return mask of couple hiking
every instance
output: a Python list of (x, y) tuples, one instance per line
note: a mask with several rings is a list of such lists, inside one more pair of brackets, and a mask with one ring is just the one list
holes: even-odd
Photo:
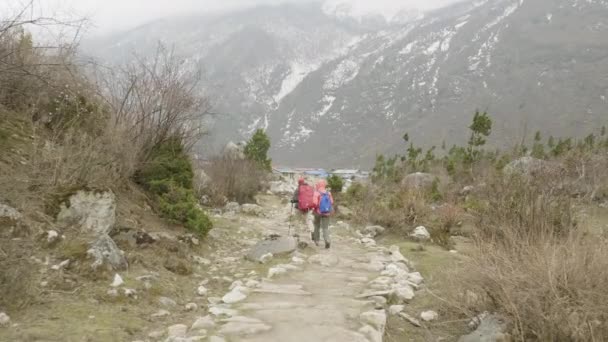
[(319, 245), (321, 230), (323, 231), (323, 236), (325, 243), (325, 248), (329, 249), (331, 245), (329, 226), (330, 217), (334, 212), (334, 200), (332, 195), (327, 189), (327, 182), (324, 180), (319, 180), (314, 188), (306, 182), (305, 178), (301, 177), (298, 181), (298, 186), (291, 201), (298, 210), (306, 217), (306, 221), (308, 228), (311, 232), (311, 237), (315, 245)]

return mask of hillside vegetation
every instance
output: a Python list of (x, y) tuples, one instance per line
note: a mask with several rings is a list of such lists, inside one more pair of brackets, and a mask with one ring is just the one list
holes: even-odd
[[(410, 233), (414, 227), (424, 225), (430, 232), (431, 241), (449, 250), (462, 248), (467, 262), (438, 271), (437, 276), (446, 283), (435, 289), (447, 316), (454, 318), (454, 322), (486, 312), (497, 312), (509, 319), (509, 332), (515, 340), (566, 341), (601, 341), (608, 338), (608, 325), (604, 305), (608, 298), (606, 267), (608, 263), (605, 209), (608, 205), (608, 137), (604, 127), (582, 139), (549, 137), (545, 142), (537, 132), (531, 147), (522, 143), (508, 150), (488, 150), (484, 148), (486, 138), (492, 134), (492, 118), (486, 113), (476, 112), (470, 127), (470, 139), (466, 146), (441, 147), (440, 156), (435, 155), (435, 148), (424, 151), (404, 136), (407, 146), (406, 153), (389, 158), (378, 156), (371, 184), (355, 184), (348, 189), (346, 199), (355, 211), (355, 220), (383, 225), (399, 236)], [(468, 247), (457, 245), (462, 237), (472, 242)]]

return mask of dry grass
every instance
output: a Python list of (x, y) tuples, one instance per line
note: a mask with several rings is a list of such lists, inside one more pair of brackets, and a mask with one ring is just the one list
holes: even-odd
[(214, 158), (205, 168), (206, 173), (210, 177), (211, 181), (207, 188), (202, 192), (209, 195), (213, 204), (222, 204), (227, 200), (241, 203), (245, 203), (253, 201), (255, 196), (262, 188), (266, 173), (257, 166), (254, 162), (247, 160), (235, 159), (226, 156)]
[(570, 192), (562, 185), (572, 183), (568, 176), (559, 177), (537, 174), (531, 178), (504, 178), (496, 177), (489, 180), (486, 190), (480, 195), (481, 205), (476, 213), (479, 218), (475, 250), (471, 253), (472, 259), (464, 271), (461, 281), (462, 289), (470, 290), (479, 295), (479, 300), (471, 302), (470, 308), (475, 312), (487, 310), (501, 312), (511, 319), (513, 335), (517, 340), (564, 341), (603, 341), (608, 339), (608, 313), (605, 308), (608, 298), (608, 272), (608, 245), (606, 239), (590, 232), (576, 220), (576, 211)]

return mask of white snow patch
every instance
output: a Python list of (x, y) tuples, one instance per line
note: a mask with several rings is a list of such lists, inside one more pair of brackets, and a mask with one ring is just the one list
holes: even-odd
[(343, 60), (329, 76), (324, 84), (323, 89), (328, 90), (333, 90), (337, 89), (351, 81), (358, 75), (359, 69), (359, 64), (353, 60), (347, 59)]
[(408, 43), (403, 49), (399, 51), (399, 54), (404, 55), (408, 54), (412, 52), (413, 48), (417, 42), (415, 41)]
[(297, 62), (292, 62), (290, 68), (290, 72), (283, 80), (281, 86), (281, 90), (273, 97), (275, 102), (280, 103), (282, 99), (293, 91), (304, 79), (307, 75), (314, 71), (318, 69), (319, 65), (315, 64), (309, 64)]
[(440, 47), (441, 43), (441, 41), (437, 41), (433, 43), (425, 50), (424, 54), (427, 55), (431, 55), (435, 53)]
[(323, 117), (331, 108), (336, 98), (335, 96), (327, 95), (325, 95), (322, 100), (323, 103), (325, 103), (324, 107), (322, 109), (317, 115), (319, 117)]
[(456, 25), (455, 26), (456, 29), (459, 29), (466, 25), (468, 22), (469, 21), (464, 21)]
[(549, 23), (550, 22), (552, 21), (553, 14), (549, 13), (546, 15), (546, 18)]

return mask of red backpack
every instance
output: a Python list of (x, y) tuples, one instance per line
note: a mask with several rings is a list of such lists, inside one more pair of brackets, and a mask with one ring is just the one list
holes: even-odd
[(303, 212), (309, 210), (314, 209), (314, 205), (313, 201), (314, 191), (313, 187), (307, 184), (299, 185), (298, 198), (298, 209)]

